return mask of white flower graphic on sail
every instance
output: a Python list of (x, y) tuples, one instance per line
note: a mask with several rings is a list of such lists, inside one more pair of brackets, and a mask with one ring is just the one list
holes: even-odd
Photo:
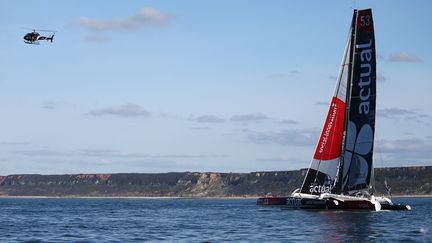
[(366, 183), (368, 173), (369, 169), (369, 165), (364, 156), (370, 153), (373, 145), (373, 132), (371, 126), (367, 123), (363, 125), (358, 133), (355, 123), (349, 120), (348, 127), (348, 133), (346, 143), (346, 147), (344, 155), (343, 188), (347, 186), (353, 186)]

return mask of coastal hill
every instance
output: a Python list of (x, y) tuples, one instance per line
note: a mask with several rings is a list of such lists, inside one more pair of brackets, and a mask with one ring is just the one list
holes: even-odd
[[(306, 169), (292, 171), (273, 171), (245, 173), (187, 172), (157, 173), (151, 174), (137, 173), (56, 175), (41, 175), (33, 174), (0, 176), (0, 196), (41, 196), (64, 197), (255, 197), (266, 194), (279, 195), (288, 195), (302, 184)], [(384, 180), (391, 187), (391, 195), (425, 195), (432, 194), (432, 166), (420, 166), (416, 167), (375, 168), (375, 195), (386, 194)]]

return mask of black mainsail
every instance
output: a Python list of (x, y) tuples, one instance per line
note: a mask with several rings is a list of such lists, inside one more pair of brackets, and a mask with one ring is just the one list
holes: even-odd
[(354, 42), (352, 46), (353, 50), (352, 57), (352, 69), (350, 87), (350, 94), (348, 98), (348, 112), (346, 118), (347, 124), (345, 128), (346, 134), (344, 153), (341, 187), (343, 192), (368, 189), (373, 179), (373, 153), (376, 107), (376, 60), (375, 43), (372, 13), (371, 9), (354, 11), (355, 19)]

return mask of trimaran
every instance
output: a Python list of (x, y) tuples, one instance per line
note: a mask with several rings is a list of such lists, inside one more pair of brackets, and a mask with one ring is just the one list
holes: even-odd
[(290, 197), (263, 197), (258, 199), (257, 205), (283, 205), (290, 208), (313, 209), (369, 210), (378, 211), (382, 209), (409, 210), (411, 206), (395, 204), (387, 197), (374, 197), (371, 192), (374, 178), (373, 171), (373, 154), (376, 108), (376, 54), (373, 22), (371, 9), (364, 10), (354, 10), (350, 31), (335, 89), (324, 126), (322, 131), (310, 166), (301, 187), (293, 192)]

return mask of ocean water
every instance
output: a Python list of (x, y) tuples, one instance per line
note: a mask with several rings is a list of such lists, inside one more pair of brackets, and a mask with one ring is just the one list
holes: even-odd
[(328, 242), (353, 241), (357, 242), (372, 241), (406, 241), (432, 242), (432, 198), (397, 198), (392, 201), (408, 203), (413, 207), (412, 211), (351, 212), (333, 211), (310, 211), (282, 209), (278, 207), (257, 207), (254, 199), (69, 199), (1, 198), (0, 203), (0, 242), (132, 242), (155, 241), (184, 242), (218, 242), (229, 241), (260, 242), (266, 241), (279, 242), (305, 241), (312, 242)]

